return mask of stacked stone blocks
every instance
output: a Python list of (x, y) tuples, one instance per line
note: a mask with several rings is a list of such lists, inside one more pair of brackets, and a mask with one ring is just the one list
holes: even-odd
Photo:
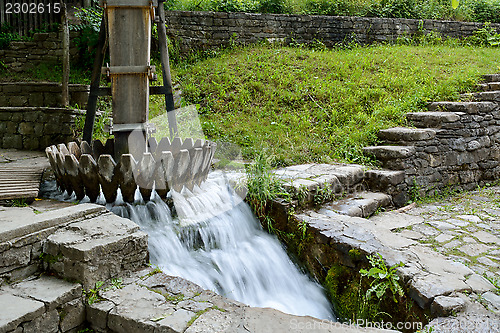
[[(434, 31), (446, 36), (454, 38), (471, 36), (474, 31), (484, 27), (482, 23), (446, 21), (403, 19), (305, 15), (295, 15), (244, 13), (169, 11), (166, 18), (167, 30), (170, 35), (180, 41), (182, 51), (187, 52), (192, 49), (203, 49), (214, 48), (229, 44), (233, 41), (244, 44), (254, 43), (262, 41), (279, 42), (313, 43), (319, 40), (328, 47), (343, 42), (350, 42), (367, 43), (393, 41), (400, 37), (409, 37)], [(492, 28), (500, 29), (500, 24), (492, 24)]]
[(0, 107), (0, 139), (0, 148), (9, 148), (29, 150), (42, 150), (51, 144), (71, 141), (74, 137), (73, 127), (76, 117), (84, 114), (84, 111), (64, 108), (52, 107), (34, 107), (30, 108), (20, 107)]
[[(0, 82), (0, 107), (62, 107), (61, 98), (62, 88), (60, 83), (50, 82)], [(89, 89), (89, 85), (69, 84), (70, 102), (71, 106), (85, 107), (88, 99)]]
[[(392, 128), (379, 131), (379, 139), (383, 141), (383, 146), (368, 147), (364, 149), (365, 153), (373, 155), (382, 162), (385, 169), (404, 171), (407, 185), (418, 191), (420, 195), (425, 195), (440, 191), (447, 187), (468, 190), (500, 178), (500, 95), (498, 91), (488, 91), (465, 96), (476, 101), (460, 102), (436, 102), (429, 105), (429, 112), (407, 113), (406, 118), (415, 128)], [(488, 83), (486, 87), (496, 87), (496, 83)], [(500, 79), (500, 77), (493, 76), (488, 79)]]
[[(11, 42), (7, 49), (0, 50), (0, 58), (4, 67), (15, 72), (28, 72), (41, 64), (62, 64), (62, 35), (58, 32), (50, 33), (35, 33), (30, 41), (21, 41)], [(78, 36), (78, 32), (70, 32), (70, 47), (70, 55), (73, 59), (77, 57), (78, 53), (78, 48), (74, 40)]]

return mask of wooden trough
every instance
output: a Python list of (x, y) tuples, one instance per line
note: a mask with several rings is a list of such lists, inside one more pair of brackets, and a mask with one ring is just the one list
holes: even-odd
[(190, 138), (183, 139), (176, 137), (171, 142), (169, 138), (163, 138), (159, 143), (153, 137), (147, 141), (147, 151), (119, 155), (119, 160), (114, 161), (114, 144), (113, 139), (108, 139), (104, 145), (98, 139), (90, 145), (84, 140), (80, 145), (74, 142), (46, 147), (46, 153), (55, 175), (58, 186), (69, 194), (75, 193), (78, 200), (82, 200), (86, 194), (92, 202), (96, 201), (102, 191), (108, 204), (116, 200), (118, 188), (120, 188), (123, 200), (130, 203), (134, 201), (134, 195), (138, 186), (144, 200), (150, 200), (153, 187), (161, 198), (165, 198), (170, 190), (181, 191), (184, 186), (190, 189), (207, 179), (217, 144), (203, 139), (194, 140)]

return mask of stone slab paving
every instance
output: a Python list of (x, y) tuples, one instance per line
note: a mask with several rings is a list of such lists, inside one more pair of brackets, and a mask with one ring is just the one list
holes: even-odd
[[(390, 225), (391, 234), (419, 243), (407, 248), (419, 257), (418, 263), (435, 272), (443, 272), (431, 279), (425, 277), (421, 280), (414, 278), (414, 288), (426, 291), (420, 295), (424, 306), (427, 300), (431, 301), (434, 295), (442, 295), (433, 298), (432, 309), (443, 315), (458, 313), (457, 317), (439, 318), (428, 324), (437, 332), (470, 332), (472, 327), (478, 332), (500, 332), (500, 187), (496, 186), (463, 193), (425, 204), (420, 204), (402, 214), (386, 213), (370, 218), (378, 225)], [(445, 259), (453, 264), (455, 269), (446, 269), (439, 260), (432, 263), (437, 257)], [(442, 273), (458, 276), (463, 274), (464, 279), (454, 279)], [(398, 225), (398, 220), (407, 222)]]
[[(368, 219), (332, 213), (325, 214), (325, 210), (307, 210), (294, 215), (295, 219), (305, 222), (320, 235), (321, 243), (327, 243), (334, 247), (360, 250), (366, 253), (380, 253), (388, 265), (392, 266), (402, 262), (405, 266), (398, 268), (398, 273), (410, 296), (422, 309), (430, 309), (433, 317), (443, 317), (458, 313), (465, 318), (462, 322), (481, 328), (487, 323), (487, 327), (477, 332), (497, 332), (500, 324), (499, 281), (499, 229), (500, 215), (495, 215), (498, 210), (500, 199), (500, 186), (451, 198), (446, 202), (435, 202), (431, 204), (408, 207), (404, 213), (396, 211), (380, 213)], [(452, 323), (442, 319), (438, 319), (443, 327)], [(442, 332), (455, 332), (452, 330), (442, 330)]]
[(82, 289), (80, 284), (72, 283), (52, 277), (46, 276), (36, 278), (0, 288), (0, 304), (2, 304), (2, 311), (0, 311), (0, 332), (22, 332), (27, 333), (44, 332), (70, 332), (82, 327), (85, 319), (85, 309), (82, 297)]
[(248, 332), (261, 333), (312, 332), (356, 333), (367, 332), (393, 332), (395, 331), (356, 327), (305, 316), (294, 316), (269, 308), (259, 308), (251, 307), (218, 295), (182, 278), (169, 276), (149, 268), (123, 280), (121, 288), (112, 288), (100, 293), (101, 300), (88, 306), (87, 311), (87, 320), (95, 332), (143, 332), (196, 333)]
[[(423, 221), (416, 225), (398, 230), (399, 233), (408, 230), (413, 231), (421, 244), (430, 248), (437, 252), (464, 264), (474, 271), (477, 275), (486, 276), (491, 279), (500, 281), (500, 187), (492, 187), (476, 191), (469, 192), (429, 204), (421, 205), (406, 212), (408, 215), (421, 217)], [(426, 234), (425, 229), (432, 228), (433, 232)]]

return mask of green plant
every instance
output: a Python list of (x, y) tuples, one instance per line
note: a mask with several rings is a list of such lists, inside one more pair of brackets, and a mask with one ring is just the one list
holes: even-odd
[(41, 253), (39, 256), (39, 259), (44, 262), (50, 264), (55, 263), (61, 260), (62, 256), (63, 255), (53, 255), (45, 253)]
[(474, 35), (466, 39), (474, 45), (483, 46), (487, 46), (496, 47), (500, 46), (500, 36), (492, 26), (489, 22), (484, 24), (484, 27), (474, 31)]
[(122, 283), (122, 279), (120, 278), (112, 278), (110, 284), (111, 282), (111, 284), (110, 288), (115, 289), (122, 289), (123, 287)]
[(14, 33), (4, 32), (0, 31), (0, 49), (7, 49), (12, 41), (17, 41), (21, 40), (21, 38), (18, 34)]
[(295, 195), (299, 203), (303, 203), (305, 201), (309, 194), (309, 190), (305, 185), (301, 184), (297, 190), (296, 188), (296, 192)]
[(472, 2), (471, 7), (473, 13), (472, 16), (473, 20), (480, 22), (487, 22), (500, 23), (500, 1), (477, 0), (477, 1)]
[[(263, 151), (257, 155), (253, 163), (247, 166), (247, 179), (246, 186), (248, 190), (246, 198), (258, 218), (263, 218), (267, 215), (265, 213), (268, 202), (279, 197), (287, 198), (290, 195), (283, 189), (283, 181), (273, 173), (271, 165), (272, 161), (272, 157), (265, 154), (267, 153)], [(238, 186), (242, 186), (240, 183)]]
[[(99, 6), (93, 6), (86, 8), (79, 8), (75, 13), (75, 15), (82, 23), (70, 25), (70, 30), (81, 32), (74, 40), (74, 42), (78, 48), (79, 52), (79, 59), (78, 66), (85, 68), (92, 68), (95, 55), (95, 49), (97, 44), (103, 12), (102, 8)], [(91, 0), (95, 3), (99, 3), (95, 0)]]
[(147, 265), (151, 267), (154, 269), (143, 276), (142, 275), (141, 279), (145, 279), (146, 278), (162, 272), (161, 268), (158, 266), (150, 263)]
[(29, 206), (29, 202), (24, 198), (18, 198), (20, 199), (16, 199), (8, 200), (8, 204), (9, 203), (11, 207), (27, 207)]
[(307, 229), (307, 222), (303, 220), (298, 220), (297, 224), (299, 232), (300, 232), (301, 240), (302, 241), (306, 239)]
[(95, 333), (95, 331), (89, 328), (85, 328), (80, 330), (76, 333)]
[(412, 183), (410, 187), (408, 192), (410, 197), (410, 202), (420, 202), (422, 199), (421, 191), (422, 187), (418, 184), (415, 178), (413, 178)]
[(315, 205), (320, 205), (325, 202), (333, 199), (335, 195), (332, 185), (327, 183), (322, 187), (317, 189), (316, 193), (314, 196), (313, 201)]
[[(97, 107), (100, 112), (96, 116), (94, 124), (93, 140), (97, 140), (106, 141), (107, 139), (112, 137), (109, 132), (110, 119), (112, 112), (111, 106), (111, 102), (109, 98), (99, 98), (98, 101)], [(80, 137), (83, 135), (83, 131), (85, 122), (85, 115), (81, 115), (76, 117), (73, 127), (74, 137)]]
[(88, 290), (83, 290), (83, 294), (86, 299), (88, 304), (90, 305), (94, 303), (98, 302), (102, 300), (102, 298), (99, 294), (100, 292), (104, 292), (105, 290), (103, 281), (97, 281), (95, 284), (94, 288), (92, 288)]
[(396, 273), (397, 268), (403, 266), (403, 262), (391, 267), (387, 267), (383, 258), (379, 253), (375, 255), (367, 257), (370, 263), (371, 267), (369, 270), (361, 269), (360, 272), (361, 276), (373, 279), (368, 290), (367, 291), (365, 297), (369, 301), (374, 292), (378, 299), (383, 298), (388, 288), (392, 293), (393, 301), (397, 303), (398, 301), (396, 296), (403, 297), (404, 293), (398, 281), (399, 277)]
[(483, 273), (483, 276), (491, 283), (492, 283), (495, 288), (496, 288), (495, 293), (500, 296), (500, 278), (496, 277), (490, 277)]

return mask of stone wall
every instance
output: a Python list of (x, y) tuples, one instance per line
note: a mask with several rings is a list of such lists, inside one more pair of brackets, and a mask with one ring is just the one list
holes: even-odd
[(42, 272), (42, 265), (43, 261), (53, 261), (49, 257), (42, 255), (43, 251), (43, 245), (51, 234), (73, 222), (94, 217), (104, 214), (107, 210), (102, 206), (88, 205), (86, 206), (74, 206), (50, 212), (35, 214), (31, 208), (13, 208), (9, 211), (5, 211), (2, 216), (3, 225), (0, 234), (0, 286), (6, 284), (24, 279), (38, 272)]
[(495, 90), (500, 86), (496, 81), (500, 79), (500, 75), (486, 76), (490, 83), (480, 86), (484, 89), (490, 90), (463, 97), (474, 100), (467, 102), (436, 102), (429, 105), (429, 112), (413, 112), (406, 115), (408, 121), (417, 128), (398, 127), (379, 131), (379, 137), (384, 145), (364, 148), (365, 153), (375, 156), (382, 164), (384, 168), (392, 170), (401, 170), (405, 172), (405, 180), (409, 189), (413, 189), (415, 195), (426, 196), (449, 187), (455, 189), (471, 190), (480, 185), (497, 181), (500, 177), (500, 91)]
[[(191, 49), (206, 49), (229, 44), (231, 40), (244, 44), (253, 43), (261, 41), (278, 41), (304, 43), (311, 43), (317, 40), (329, 46), (346, 41), (355, 41), (361, 43), (367, 43), (391, 41), (399, 37), (415, 35), (424, 32), (434, 31), (453, 38), (469, 36), (476, 30), (484, 27), (481, 23), (446, 21), (378, 18), (301, 15), (259, 14), (253, 13), (190, 12), (184, 11), (169, 11), (166, 18), (167, 31), (169, 35), (180, 42), (181, 51), (185, 52)], [(500, 32), (500, 23), (491, 25)]]
[(70, 141), (74, 139), (73, 127), (76, 117), (84, 114), (84, 111), (71, 109), (51, 107), (35, 107), (31, 108), (21, 107), (0, 107), (0, 148), (9, 148), (29, 150), (42, 150), (51, 145)]
[(57, 279), (53, 277), (41, 276), (41, 277), (20, 283), (1, 290), (0, 299), (0, 303), (5, 305), (8, 309), (2, 316), (0, 323), (0, 332), (16, 333), (53, 332), (67, 333), (83, 332), (85, 317), (85, 306), (83, 301), (81, 285)]
[[(35, 107), (61, 107), (61, 97), (62, 89), (61, 84), (52, 82), (0, 82), (0, 107), (20, 107), (24, 106)], [(70, 101), (70, 105), (83, 108), (87, 105), (89, 90), (89, 85), (69, 84)]]
[[(62, 37), (61, 33), (55, 32), (50, 33), (35, 33), (31, 41), (21, 41), (11, 42), (8, 48), (0, 51), (1, 66), (16, 72), (28, 72), (42, 63), (47, 64), (62, 64)], [(70, 55), (73, 60), (78, 54), (78, 48), (75, 42), (75, 38), (79, 32), (70, 32)]]

